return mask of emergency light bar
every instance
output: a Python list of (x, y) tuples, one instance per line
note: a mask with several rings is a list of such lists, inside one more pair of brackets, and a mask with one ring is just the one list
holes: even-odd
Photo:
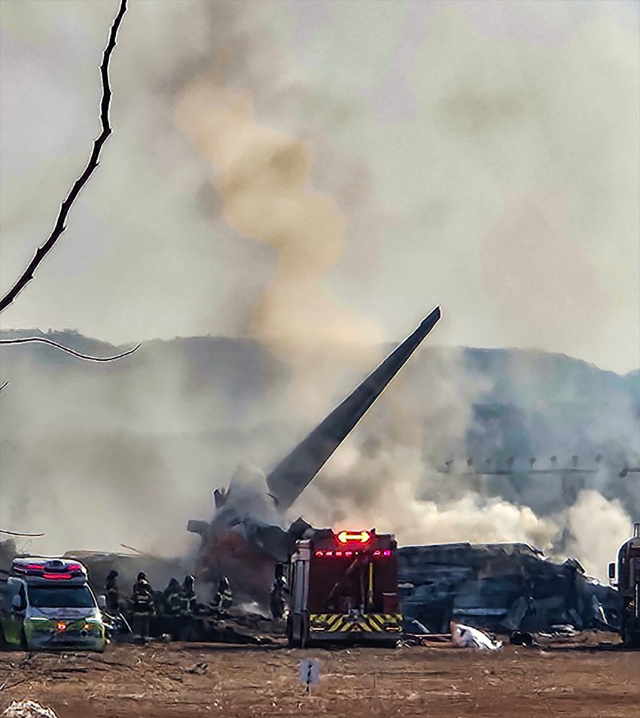
[(18, 575), (42, 578), (48, 580), (66, 580), (86, 576), (86, 572), (83, 566), (79, 562), (56, 559), (45, 561), (35, 561), (32, 559), (15, 559), (12, 564), (12, 571)]
[(352, 543), (358, 543), (363, 544), (368, 543), (371, 539), (371, 533), (368, 531), (364, 531), (356, 532), (343, 530), (338, 533), (337, 536), (338, 541), (343, 544)]

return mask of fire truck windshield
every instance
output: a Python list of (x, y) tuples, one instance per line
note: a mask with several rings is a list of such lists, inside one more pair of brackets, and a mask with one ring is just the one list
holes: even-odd
[(91, 593), (86, 585), (78, 586), (29, 586), (28, 589), (29, 598), (31, 605), (37, 608), (91, 608), (95, 607), (95, 602)]

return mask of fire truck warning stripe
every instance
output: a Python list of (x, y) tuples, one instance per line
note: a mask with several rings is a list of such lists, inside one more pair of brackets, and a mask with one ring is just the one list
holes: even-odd
[(310, 627), (316, 630), (323, 630), (329, 632), (384, 632), (390, 629), (396, 631), (401, 627), (402, 616), (395, 614), (368, 614), (360, 615), (338, 614), (311, 614), (309, 617)]

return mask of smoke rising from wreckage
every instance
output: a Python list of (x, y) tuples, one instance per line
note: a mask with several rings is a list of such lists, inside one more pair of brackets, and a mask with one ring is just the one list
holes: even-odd
[(300, 538), (310, 526), (300, 518), (287, 529), (283, 529), (283, 512), (292, 505), (388, 385), (440, 319), (440, 309), (436, 308), (422, 322), (417, 329), (394, 350), (378, 367), (266, 476), (259, 469), (243, 466), (239, 468), (226, 491), (214, 490), (216, 512), (211, 522), (189, 521), (188, 530), (201, 535), (202, 541), (197, 560), (197, 575), (207, 581), (213, 581), (221, 575), (229, 575), (236, 589), (254, 599), (265, 601), (272, 580), (275, 563), (286, 561), (296, 539)]
[[(199, 555), (199, 575), (205, 578), (213, 578), (216, 573), (224, 572), (233, 575), (236, 583), (245, 584), (248, 595), (262, 595), (270, 580), (274, 561), (281, 560), (294, 537), (305, 530), (306, 524), (299, 522), (284, 531), (283, 511), (291, 505), (344, 437), (337, 439), (337, 443), (323, 447), (320, 456), (309, 456), (301, 445), (267, 476), (255, 468), (244, 466), (234, 476), (229, 491), (215, 491), (216, 515), (211, 523), (191, 522), (190, 528), (203, 536), (203, 545)], [(247, 226), (235, 218), (236, 224), (242, 228)], [(296, 459), (302, 455), (302, 461), (296, 465)], [(287, 308), (295, 303), (283, 302)], [(347, 423), (344, 427), (347, 434), (350, 430)], [(392, 522), (398, 519), (388, 516)], [(293, 151), (294, 159), (299, 156)], [(356, 415), (354, 425), (359, 420)]]

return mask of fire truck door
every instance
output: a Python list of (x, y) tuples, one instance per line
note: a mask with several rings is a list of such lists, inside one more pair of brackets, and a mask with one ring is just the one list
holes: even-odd
[(306, 609), (308, 592), (308, 568), (309, 564), (307, 561), (299, 560), (294, 563), (293, 592), (293, 611), (296, 613), (301, 613)]

